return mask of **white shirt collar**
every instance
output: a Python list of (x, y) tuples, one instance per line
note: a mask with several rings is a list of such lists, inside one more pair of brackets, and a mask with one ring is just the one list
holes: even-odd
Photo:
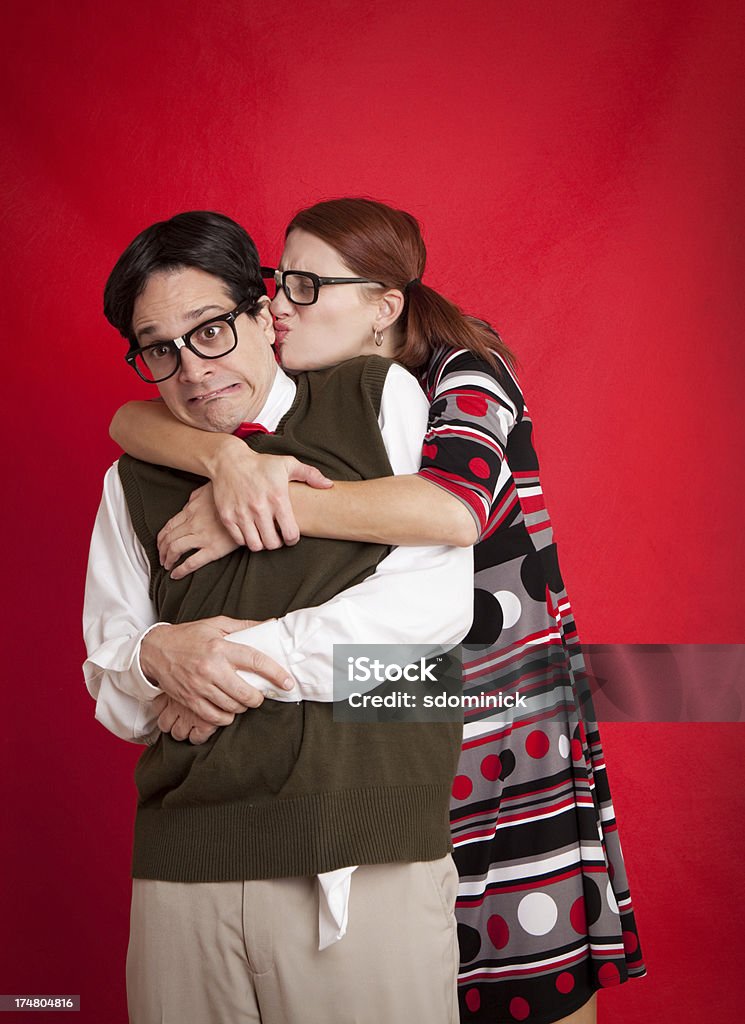
[(276, 372), (268, 397), (264, 405), (255, 418), (256, 422), (261, 424), (268, 432), (274, 432), (277, 426), (294, 401), (296, 390), (296, 383), (277, 365)]

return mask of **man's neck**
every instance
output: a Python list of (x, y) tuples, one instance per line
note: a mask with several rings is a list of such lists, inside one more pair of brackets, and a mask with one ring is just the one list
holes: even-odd
[(259, 424), (269, 432), (273, 432), (293, 402), (296, 391), (296, 386), (293, 380), (277, 365), (274, 377), (264, 404), (254, 417), (252, 421)]

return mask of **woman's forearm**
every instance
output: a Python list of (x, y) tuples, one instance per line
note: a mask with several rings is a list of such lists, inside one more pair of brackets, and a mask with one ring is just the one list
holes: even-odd
[(471, 546), (478, 538), (478, 529), (474, 518), (463, 503), (440, 487), (416, 475), (404, 475), (356, 482), (336, 482), (333, 489), (326, 491), (316, 490), (301, 484), (290, 484), (290, 495), (293, 508), (301, 533), (305, 535), (397, 545), (450, 545), (464, 547)]
[(162, 402), (133, 401), (124, 405), (115, 413), (110, 428), (110, 437), (128, 453), (141, 460), (182, 470), (213, 478), (221, 461), (246, 454), (247, 448), (243, 441), (228, 434), (200, 430), (178, 421)]
[[(443, 489), (417, 475), (402, 475), (372, 480), (352, 482), (338, 481), (329, 491), (302, 483), (290, 483), (292, 508), (301, 533), (305, 535), (397, 545), (439, 545), (470, 546), (479, 538), (475, 519), (463, 503)], [(232, 503), (245, 506), (246, 497), (239, 483), (249, 479), (243, 476), (249, 462), (255, 471), (267, 457), (254, 454), (243, 441), (231, 435), (193, 428), (176, 420), (162, 402), (128, 402), (115, 413), (109, 434), (125, 451), (144, 461), (168, 466), (214, 479), (230, 473), (236, 494)]]

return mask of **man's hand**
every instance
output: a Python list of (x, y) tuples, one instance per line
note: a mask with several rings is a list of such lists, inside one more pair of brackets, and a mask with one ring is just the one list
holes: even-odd
[(170, 733), (173, 738), (180, 741), (187, 740), (194, 745), (202, 744), (217, 731), (217, 727), (201, 719), (193, 712), (163, 692), (153, 702), (153, 709), (159, 713), (157, 724), (161, 731)]
[(227, 634), (256, 625), (257, 621), (232, 619), (225, 615), (190, 623), (157, 626), (144, 636), (140, 649), (140, 664), (145, 676), (176, 701), (190, 710), (200, 719), (212, 726), (230, 725), (236, 713), (260, 706), (264, 699), (264, 693), (240, 679), (235, 670), (253, 671), (281, 689), (287, 690), (295, 686), (287, 670), (259, 650), (224, 639)]

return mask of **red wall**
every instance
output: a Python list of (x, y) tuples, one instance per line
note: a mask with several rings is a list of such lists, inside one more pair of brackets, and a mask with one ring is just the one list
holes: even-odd
[[(186, 208), (214, 208), (235, 216), (253, 232), (266, 261), (278, 258), (283, 225), (300, 205), (338, 194), (366, 194), (401, 205), (421, 217), (431, 253), (426, 280), (493, 322), (520, 357), (564, 569), (583, 637), (598, 643), (735, 643), (743, 639), (741, 498), (743, 357), (745, 33), (738, 0), (604, 0), (459, 0), (331, 0), (259, 6), (237, 0), (55, 3), (10, 1), (0, 66), (8, 123), (3, 148), (3, 294), (7, 470), (1, 536), (10, 585), (6, 590), (5, 690), (15, 711), (5, 730), (7, 837), (3, 845), (1, 993), (82, 993), (84, 1022), (124, 1022), (123, 966), (128, 914), (128, 863), (136, 752), (97, 727), (81, 677), (80, 607), (88, 536), (104, 470), (117, 453), (105, 433), (112, 410), (139, 389), (100, 310), (102, 285), (119, 252), (143, 226)], [(740, 1019), (743, 928), (731, 909), (742, 895), (742, 795), (742, 725), (607, 725), (604, 734), (650, 976), (600, 997), (604, 1024)]]

